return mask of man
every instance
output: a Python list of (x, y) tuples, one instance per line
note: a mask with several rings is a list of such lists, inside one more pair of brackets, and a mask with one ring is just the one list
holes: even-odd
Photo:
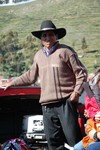
[(62, 44), (60, 44), (58, 40), (62, 38), (66, 35), (66, 31), (65, 28), (56, 28), (56, 27), (51, 20), (46, 20), (42, 22), (42, 23), (39, 31), (34, 31), (32, 32), (33, 36), (34, 36), (41, 40), (42, 48), (42, 50), (39, 50), (36, 54), (34, 58), (34, 62), (30, 70), (27, 71), (27, 72), (11, 81), (5, 84), (5, 89), (12, 86), (22, 85), (26, 85), (31, 84), (35, 82), (38, 76), (39, 76), (40, 80), (41, 92), (40, 102), (42, 106), (43, 115), (44, 127), (45, 132), (48, 143), (49, 150), (65, 150), (64, 143), (68, 143), (70, 146), (74, 146), (74, 144), (81, 140), (81, 134), (77, 119), (77, 105), (79, 97), (81, 94), (83, 90), (82, 86), (83, 82), (87, 80), (87, 72), (84, 66), (79, 60), (75, 51), (70, 47), (66, 45)]

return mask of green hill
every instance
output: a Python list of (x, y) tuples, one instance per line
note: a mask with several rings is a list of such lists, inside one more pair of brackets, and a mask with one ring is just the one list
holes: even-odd
[[(41, 22), (46, 19), (50, 19), (54, 22), (57, 27), (62, 27), (66, 28), (67, 32), (67, 35), (60, 41), (62, 42), (69, 45), (73, 47), (79, 55), (81, 60), (86, 66), (89, 71), (90, 72), (95, 71), (94, 70), (96, 66), (100, 66), (100, 1), (98, 0), (47, 0), (35, 0), (35, 1), (27, 3), (22, 5), (6, 6), (0, 6), (0, 34), (5, 34), (9, 32), (10, 30), (18, 32), (19, 38), (21, 44), (26, 38), (26, 37), (31, 35), (31, 31), (35, 30), (39, 30)], [(84, 44), (84, 40), (85, 38), (85, 42)], [(84, 46), (85, 43), (85, 48)]]

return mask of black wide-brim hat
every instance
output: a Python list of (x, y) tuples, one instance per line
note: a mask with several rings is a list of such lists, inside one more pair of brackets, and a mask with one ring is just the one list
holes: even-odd
[(56, 27), (51, 20), (46, 20), (42, 22), (41, 26), (39, 31), (35, 31), (31, 32), (33, 36), (37, 37), (37, 38), (41, 39), (41, 36), (44, 31), (53, 31), (56, 35), (57, 33), (58, 39), (59, 39), (63, 38), (66, 34), (66, 29), (64, 28), (56, 28)]

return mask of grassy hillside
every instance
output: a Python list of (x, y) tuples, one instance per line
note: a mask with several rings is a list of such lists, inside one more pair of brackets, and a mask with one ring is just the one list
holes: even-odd
[[(100, 65), (100, 35), (100, 1), (98, 0), (47, 0), (35, 0), (35, 1), (27, 3), (27, 4), (12, 6), (6, 6), (0, 7), (0, 33), (2, 34), (6, 33), (10, 30), (17, 31), (19, 35), (21, 43), (27, 36), (31, 34), (31, 31), (35, 30), (39, 30), (41, 22), (46, 19), (50, 19), (55, 23), (57, 27), (63, 27), (67, 29), (67, 35), (60, 41), (71, 46), (73, 46), (80, 56), (84, 56), (80, 58), (90, 72), (94, 71), (94, 65), (98, 63)], [(87, 45), (87, 49), (82, 49), (82, 41), (84, 37)], [(98, 50), (99, 51), (94, 51), (94, 50)]]

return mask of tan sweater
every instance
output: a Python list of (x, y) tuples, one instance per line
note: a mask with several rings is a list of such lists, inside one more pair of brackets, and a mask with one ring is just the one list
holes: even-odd
[(30, 70), (27, 71), (27, 72), (20, 76), (16, 78), (12, 81), (12, 85), (26, 85), (34, 83), (36, 81), (38, 74), (40, 79), (41, 85), (41, 93), (40, 102), (43, 106), (43, 104), (58, 102), (61, 98), (64, 98), (68, 96), (74, 91), (75, 91), (81, 95), (83, 89), (82, 86), (83, 82), (86, 81), (87, 77), (87, 72), (84, 66), (79, 60), (77, 56), (77, 55), (73, 49), (65, 45), (59, 44), (56, 50), (48, 57), (45, 54), (42, 50), (39, 50), (36, 54), (34, 58), (34, 62)]

